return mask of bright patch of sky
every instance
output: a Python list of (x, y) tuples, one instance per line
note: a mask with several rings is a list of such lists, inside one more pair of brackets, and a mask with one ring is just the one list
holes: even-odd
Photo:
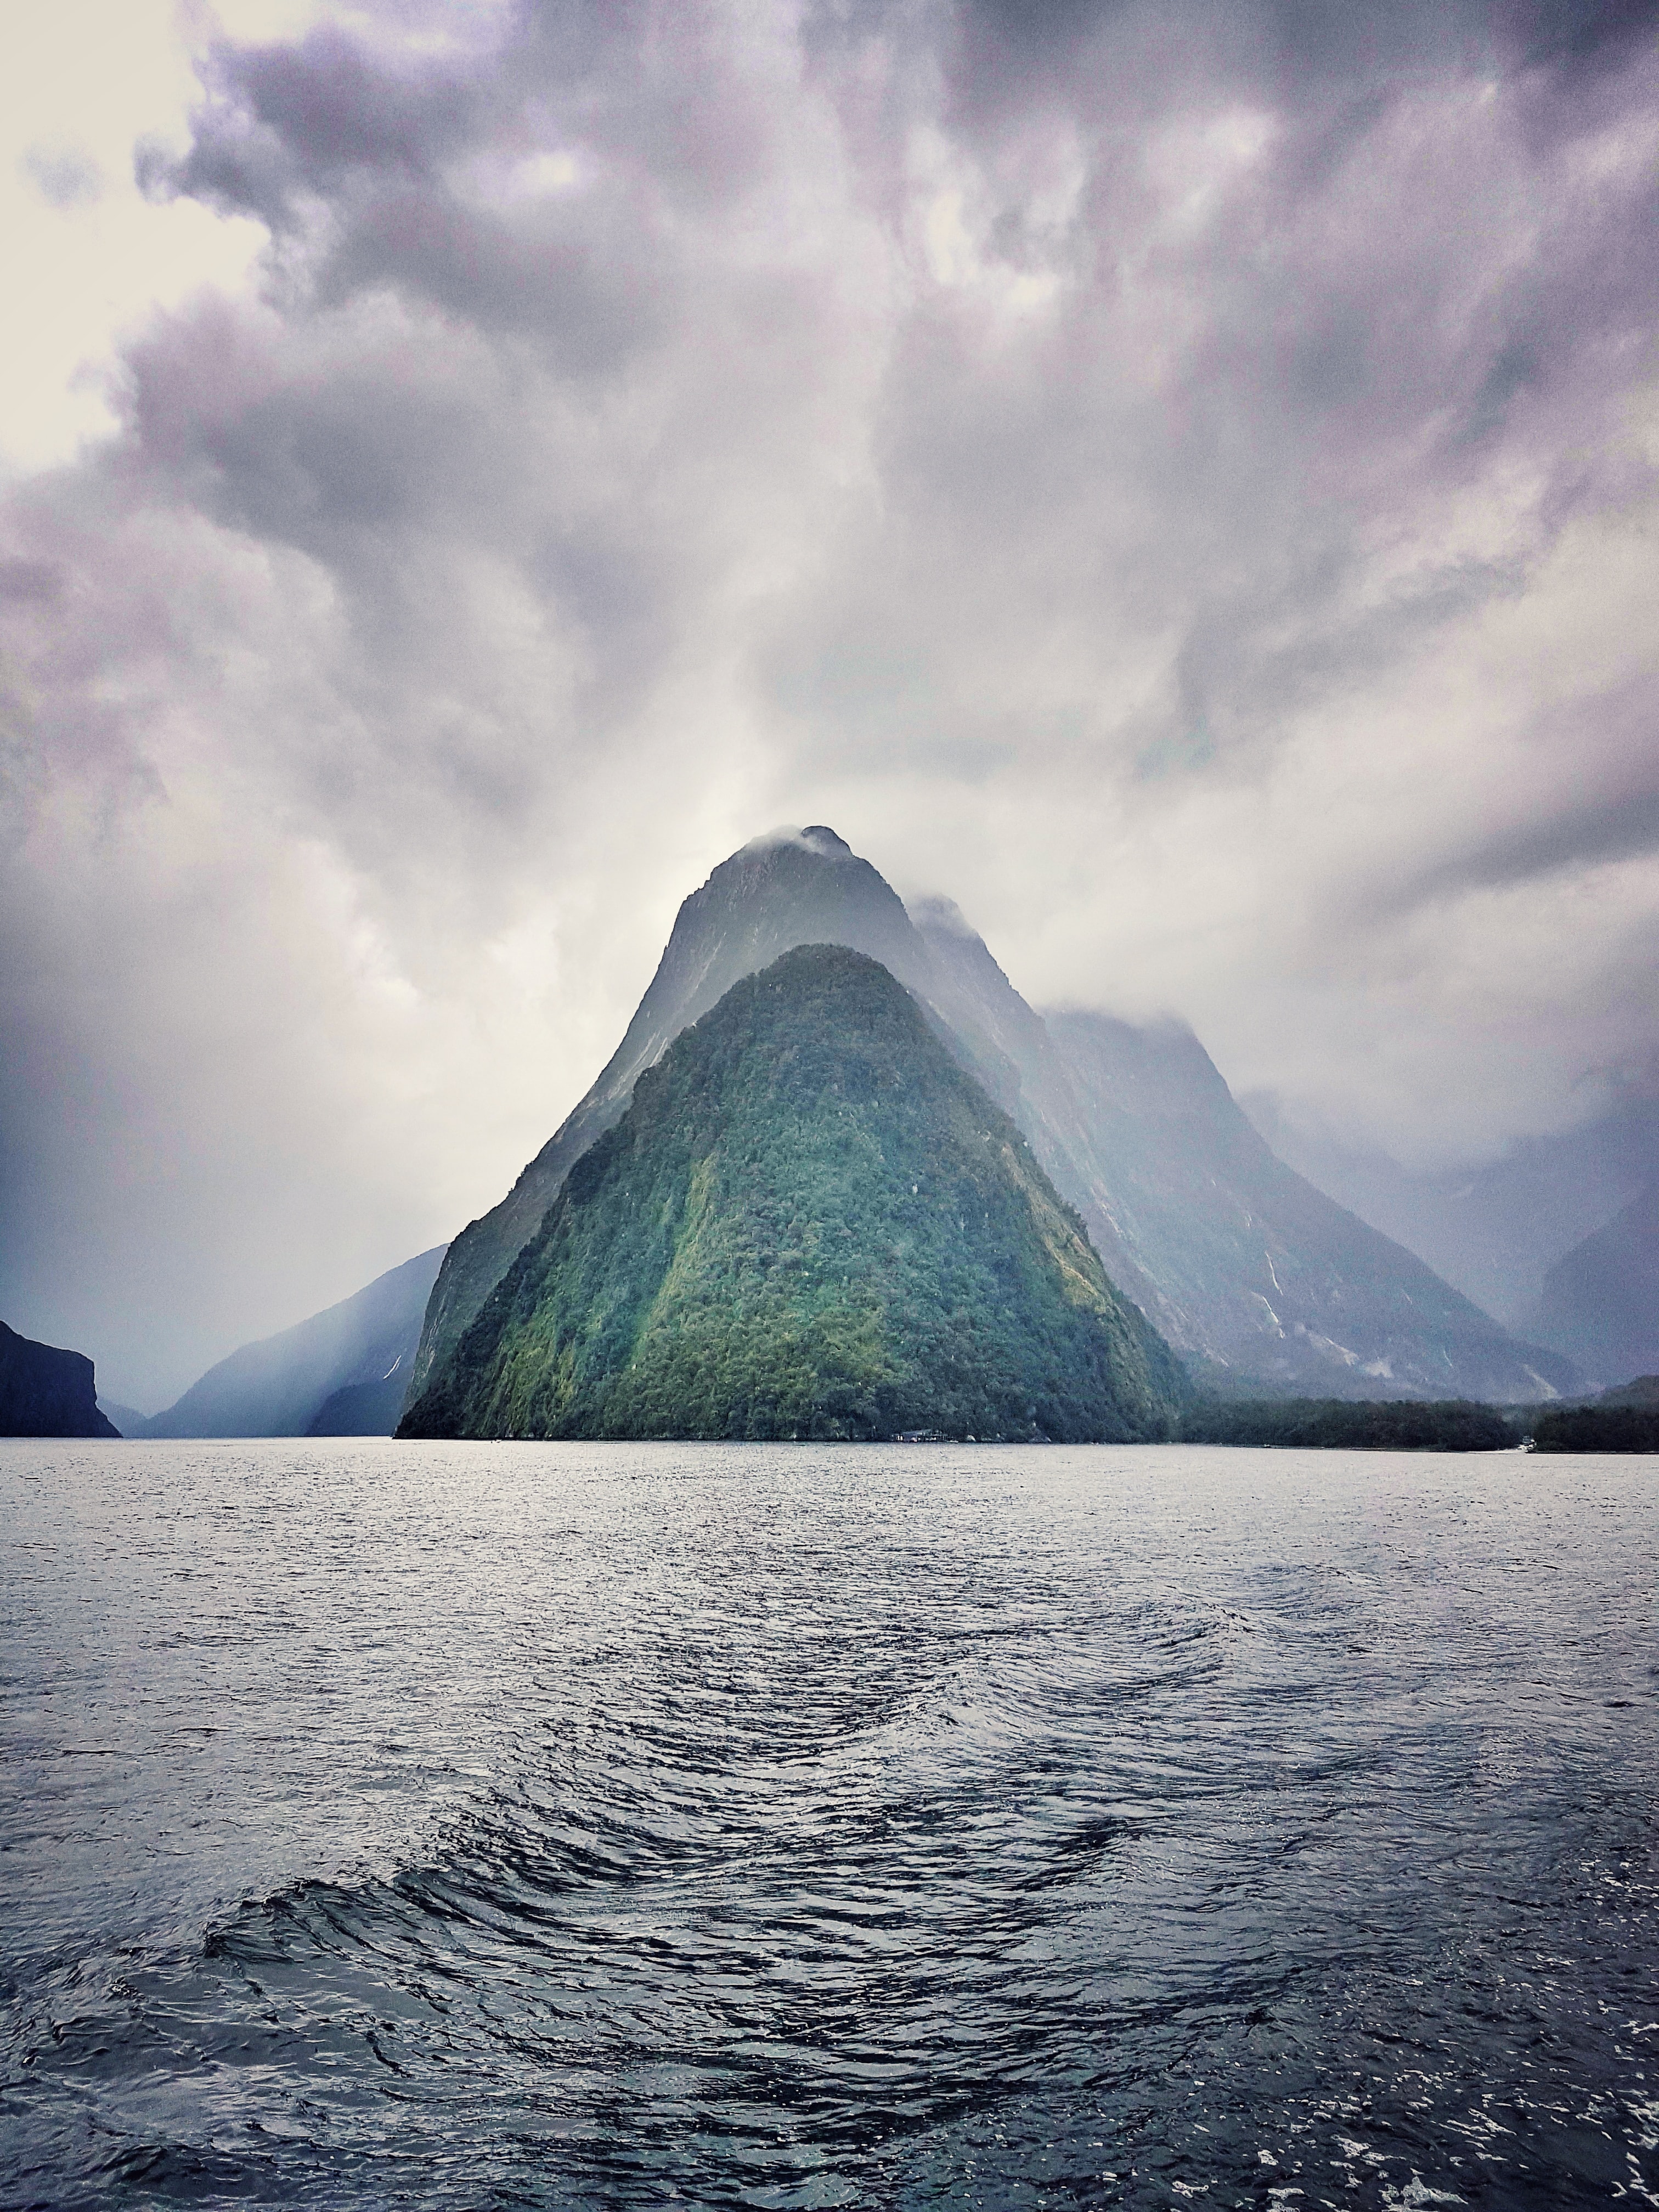
[(147, 201), (134, 179), (134, 144), (149, 137), (182, 148), (202, 89), (194, 64), (219, 31), (242, 40), (293, 38), (322, 18), (344, 15), (318, 0), (229, 0), (218, 10), (179, 8), (171, 0), (53, 0), (53, 5), (15, 9), (6, 29), (8, 66), (0, 76), (0, 251), (9, 307), (4, 411), (0, 416), (0, 465), (16, 474), (71, 459), (82, 441), (113, 428), (117, 343), (159, 306), (174, 305), (208, 285), (237, 291), (252, 286), (265, 232), (250, 219), (225, 219), (192, 200)]

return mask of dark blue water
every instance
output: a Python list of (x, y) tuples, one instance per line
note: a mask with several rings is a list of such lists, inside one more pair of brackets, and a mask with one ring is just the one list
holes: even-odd
[(1659, 1651), (1655, 1607), (1659, 1472), (1653, 1462), (1116, 1449), (425, 1446), (341, 1443), (0, 1445), (4, 1797), (0, 1845), (0, 2202), (9, 2205), (548, 2206), (1566, 2206), (1659, 2200)]

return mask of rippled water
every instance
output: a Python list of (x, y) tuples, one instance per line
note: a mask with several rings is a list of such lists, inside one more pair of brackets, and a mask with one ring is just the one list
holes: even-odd
[(1586, 2204), (1659, 2196), (1655, 1462), (1135, 1449), (422, 1446), (349, 1443), (0, 1446), (4, 1786), (0, 1881), (0, 2200), (8, 2205), (831, 2206)]

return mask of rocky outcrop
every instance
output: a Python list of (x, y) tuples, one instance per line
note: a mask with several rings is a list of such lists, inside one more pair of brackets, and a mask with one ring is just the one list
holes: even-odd
[(97, 1408), (93, 1359), (75, 1351), (53, 1347), (27, 1339), (0, 1322), (0, 1435), (9, 1437), (115, 1438), (120, 1433)]

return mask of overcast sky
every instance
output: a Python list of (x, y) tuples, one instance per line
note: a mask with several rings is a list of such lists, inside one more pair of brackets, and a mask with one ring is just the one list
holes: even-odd
[(64, 0), (32, 22), (4, 96), (8, 347), (0, 367), (1, 1317), (95, 1356), (105, 1395), (158, 1406), (222, 1352), (344, 1294), (493, 1204), (610, 1054), (684, 896), (733, 848), (777, 822), (828, 821), (904, 890), (953, 895), (1028, 997), (1186, 1015), (1228, 1077), (1416, 1160), (1474, 1158), (1588, 1114), (1659, 1053), (1659, 10), (1623, 0), (1231, 0), (498, 5), (440, 0), (355, 9), (289, 0), (175, 11), (162, 0)]

